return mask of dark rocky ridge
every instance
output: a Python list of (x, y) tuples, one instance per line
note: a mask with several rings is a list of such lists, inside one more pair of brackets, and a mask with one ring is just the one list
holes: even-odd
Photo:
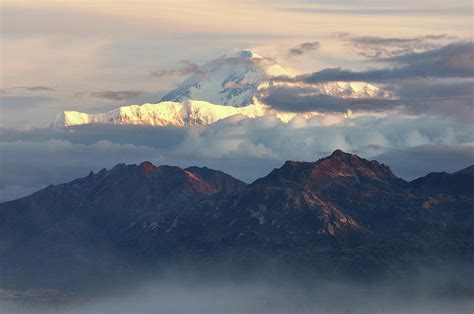
[(462, 195), (468, 196), (473, 194), (474, 186), (474, 166), (471, 166), (451, 174), (444, 172), (437, 172), (431, 173), (424, 177), (413, 180), (410, 184), (411, 188), (419, 192), (427, 194), (431, 194), (435, 193), (439, 194)]
[(283, 166), (251, 184), (246, 184), (220, 171), (196, 167), (182, 168), (167, 166), (155, 166), (148, 161), (138, 165), (120, 165), (65, 184), (50, 186), (27, 197), (0, 205), (0, 282), (7, 287), (67, 287), (96, 284), (106, 279), (146, 275), (170, 264), (225, 271), (230, 267), (248, 272), (279, 274), (281, 269), (310, 278), (314, 276), (347, 276), (366, 280), (373, 277), (404, 273), (428, 260), (430, 265), (453, 261), (471, 264), (474, 260), (474, 192), (472, 188), (474, 173), (469, 168), (453, 174), (437, 173), (409, 182), (397, 178), (387, 166), (336, 150), (331, 156), (314, 162), (286, 162)]

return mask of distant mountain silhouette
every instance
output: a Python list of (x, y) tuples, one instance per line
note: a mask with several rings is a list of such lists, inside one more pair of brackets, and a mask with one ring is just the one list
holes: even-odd
[(451, 174), (444, 172), (437, 172), (431, 173), (424, 177), (419, 178), (411, 182), (410, 184), (413, 189), (426, 194), (441, 194), (464, 195), (472, 195), (474, 188), (474, 165)]
[(155, 166), (149, 162), (133, 165), (120, 164), (109, 170), (104, 170), (64, 184), (49, 186), (29, 196), (0, 205), (0, 282), (7, 286), (65, 287), (98, 284), (108, 278), (143, 276), (173, 265), (225, 271), (231, 267), (245, 272), (276, 273), (277, 268), (302, 273), (307, 277), (340, 275), (366, 279), (376, 276), (403, 272), (425, 260), (438, 261), (473, 261), (474, 213), (473, 166), (452, 174), (436, 173), (408, 182), (396, 177), (388, 166), (337, 150), (332, 155), (314, 162), (289, 161), (268, 175), (248, 185), (220, 171), (196, 167)]

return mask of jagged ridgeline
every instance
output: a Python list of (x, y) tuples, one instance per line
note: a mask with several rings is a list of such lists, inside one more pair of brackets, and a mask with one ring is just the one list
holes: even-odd
[(27, 197), (0, 204), (0, 283), (7, 287), (77, 287), (158, 274), (166, 269), (192, 269), (210, 276), (253, 276), (317, 278), (348, 278), (365, 281), (388, 276), (409, 276), (421, 266), (471, 264), (474, 258), (474, 173), (470, 167), (455, 173), (434, 173), (410, 182), (397, 178), (388, 166), (336, 150), (332, 155), (314, 162), (290, 161), (249, 185), (221, 171), (197, 167), (183, 168), (168, 166), (155, 166), (149, 162), (136, 165), (119, 165), (64, 184), (49, 186)]

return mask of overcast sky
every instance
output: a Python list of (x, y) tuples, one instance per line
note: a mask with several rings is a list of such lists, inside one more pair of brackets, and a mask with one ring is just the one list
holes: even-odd
[[(410, 179), (434, 170), (454, 171), (473, 163), (473, 89), (472, 2), (468, 0), (443, 1), (343, 0), (336, 1), (242, 0), (225, 1), (155, 0), (126, 1), (122, 0), (3, 0), (1, 4), (1, 23), (0, 156), (1, 160), (0, 201), (23, 195), (51, 183), (59, 183), (120, 162), (138, 162), (148, 159), (158, 164), (207, 165), (225, 170), (249, 182), (289, 159), (313, 161), (339, 148), (389, 163), (397, 175)], [(78, 110), (94, 113), (133, 103), (156, 102), (185, 77), (185, 71), (168, 71), (192, 64), (200, 65), (231, 50), (251, 48), (261, 55), (273, 59), (297, 75), (292, 80), (307, 83), (341, 80), (364, 80), (394, 91), (402, 99), (366, 104), (373, 115), (348, 119), (339, 114), (358, 105), (336, 99), (316, 99), (309, 97), (311, 91), (293, 88), (269, 89), (261, 98), (276, 108), (300, 112), (310, 109), (325, 112), (325, 116), (307, 120), (299, 118), (287, 125), (268, 117), (259, 120), (229, 119), (211, 127), (166, 130), (143, 128), (81, 128), (73, 132), (52, 131), (45, 128), (55, 114), (63, 110)]]

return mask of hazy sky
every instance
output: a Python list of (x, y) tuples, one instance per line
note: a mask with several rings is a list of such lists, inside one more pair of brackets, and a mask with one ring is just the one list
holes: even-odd
[[(58, 183), (119, 162), (138, 162), (147, 159), (158, 163), (210, 165), (228, 171), (249, 182), (287, 159), (314, 160), (335, 149), (340, 148), (390, 163), (399, 175), (409, 178), (434, 170), (455, 170), (473, 163), (472, 95), (473, 91), (472, 0), (439, 1), (347, 0), (332, 1), (246, 0), (221, 1), (159, 0), (2, 0), (1, 5), (0, 150), (2, 178), (0, 182), (0, 201), (22, 195), (50, 183)], [(404, 97), (404, 112), (390, 113), (391, 103), (371, 104), (375, 111), (387, 114), (382, 118), (341, 119), (338, 125), (327, 126), (320, 118), (309, 121), (296, 120), (288, 126), (271, 119), (230, 121), (203, 129), (170, 130), (148, 129), (82, 129), (72, 133), (37, 128), (46, 126), (55, 114), (65, 109), (98, 112), (133, 103), (157, 102), (163, 94), (185, 78), (179, 75), (151, 76), (154, 71), (179, 67), (185, 61), (201, 64), (235, 49), (249, 48), (293, 71), (302, 82), (327, 80), (333, 77), (343, 80), (356, 77), (393, 88)], [(269, 100), (275, 106), (311, 106), (313, 99), (301, 98), (301, 90), (277, 90)]]
[[(126, 99), (121, 103), (158, 100), (160, 95), (184, 78), (176, 77), (155, 78), (150, 76), (150, 71), (175, 65), (184, 60), (202, 63), (236, 48), (252, 48), (266, 57), (278, 58), (281, 64), (297, 72), (320, 70), (327, 67), (343, 67), (358, 68), (367, 66), (361, 57), (353, 54), (347, 43), (340, 40), (338, 33), (351, 33), (355, 36), (408, 37), (443, 34), (464, 39), (472, 36), (472, 16), (471, 1), (369, 1), (238, 1), (141, 0), (133, 1), (111, 0), (3, 0), (1, 13), (2, 55), (2, 90), (9, 89), (2, 100), (2, 125), (22, 126), (49, 122), (51, 115), (64, 109), (75, 109), (98, 111), (115, 106), (117, 102), (90, 96), (94, 92), (106, 90), (123, 91), (140, 91), (134, 99)], [(287, 58), (286, 51), (293, 46), (310, 40), (322, 43), (318, 53), (295, 59)], [(50, 88), (41, 90), (11, 89), (17, 87), (39, 87)]]

